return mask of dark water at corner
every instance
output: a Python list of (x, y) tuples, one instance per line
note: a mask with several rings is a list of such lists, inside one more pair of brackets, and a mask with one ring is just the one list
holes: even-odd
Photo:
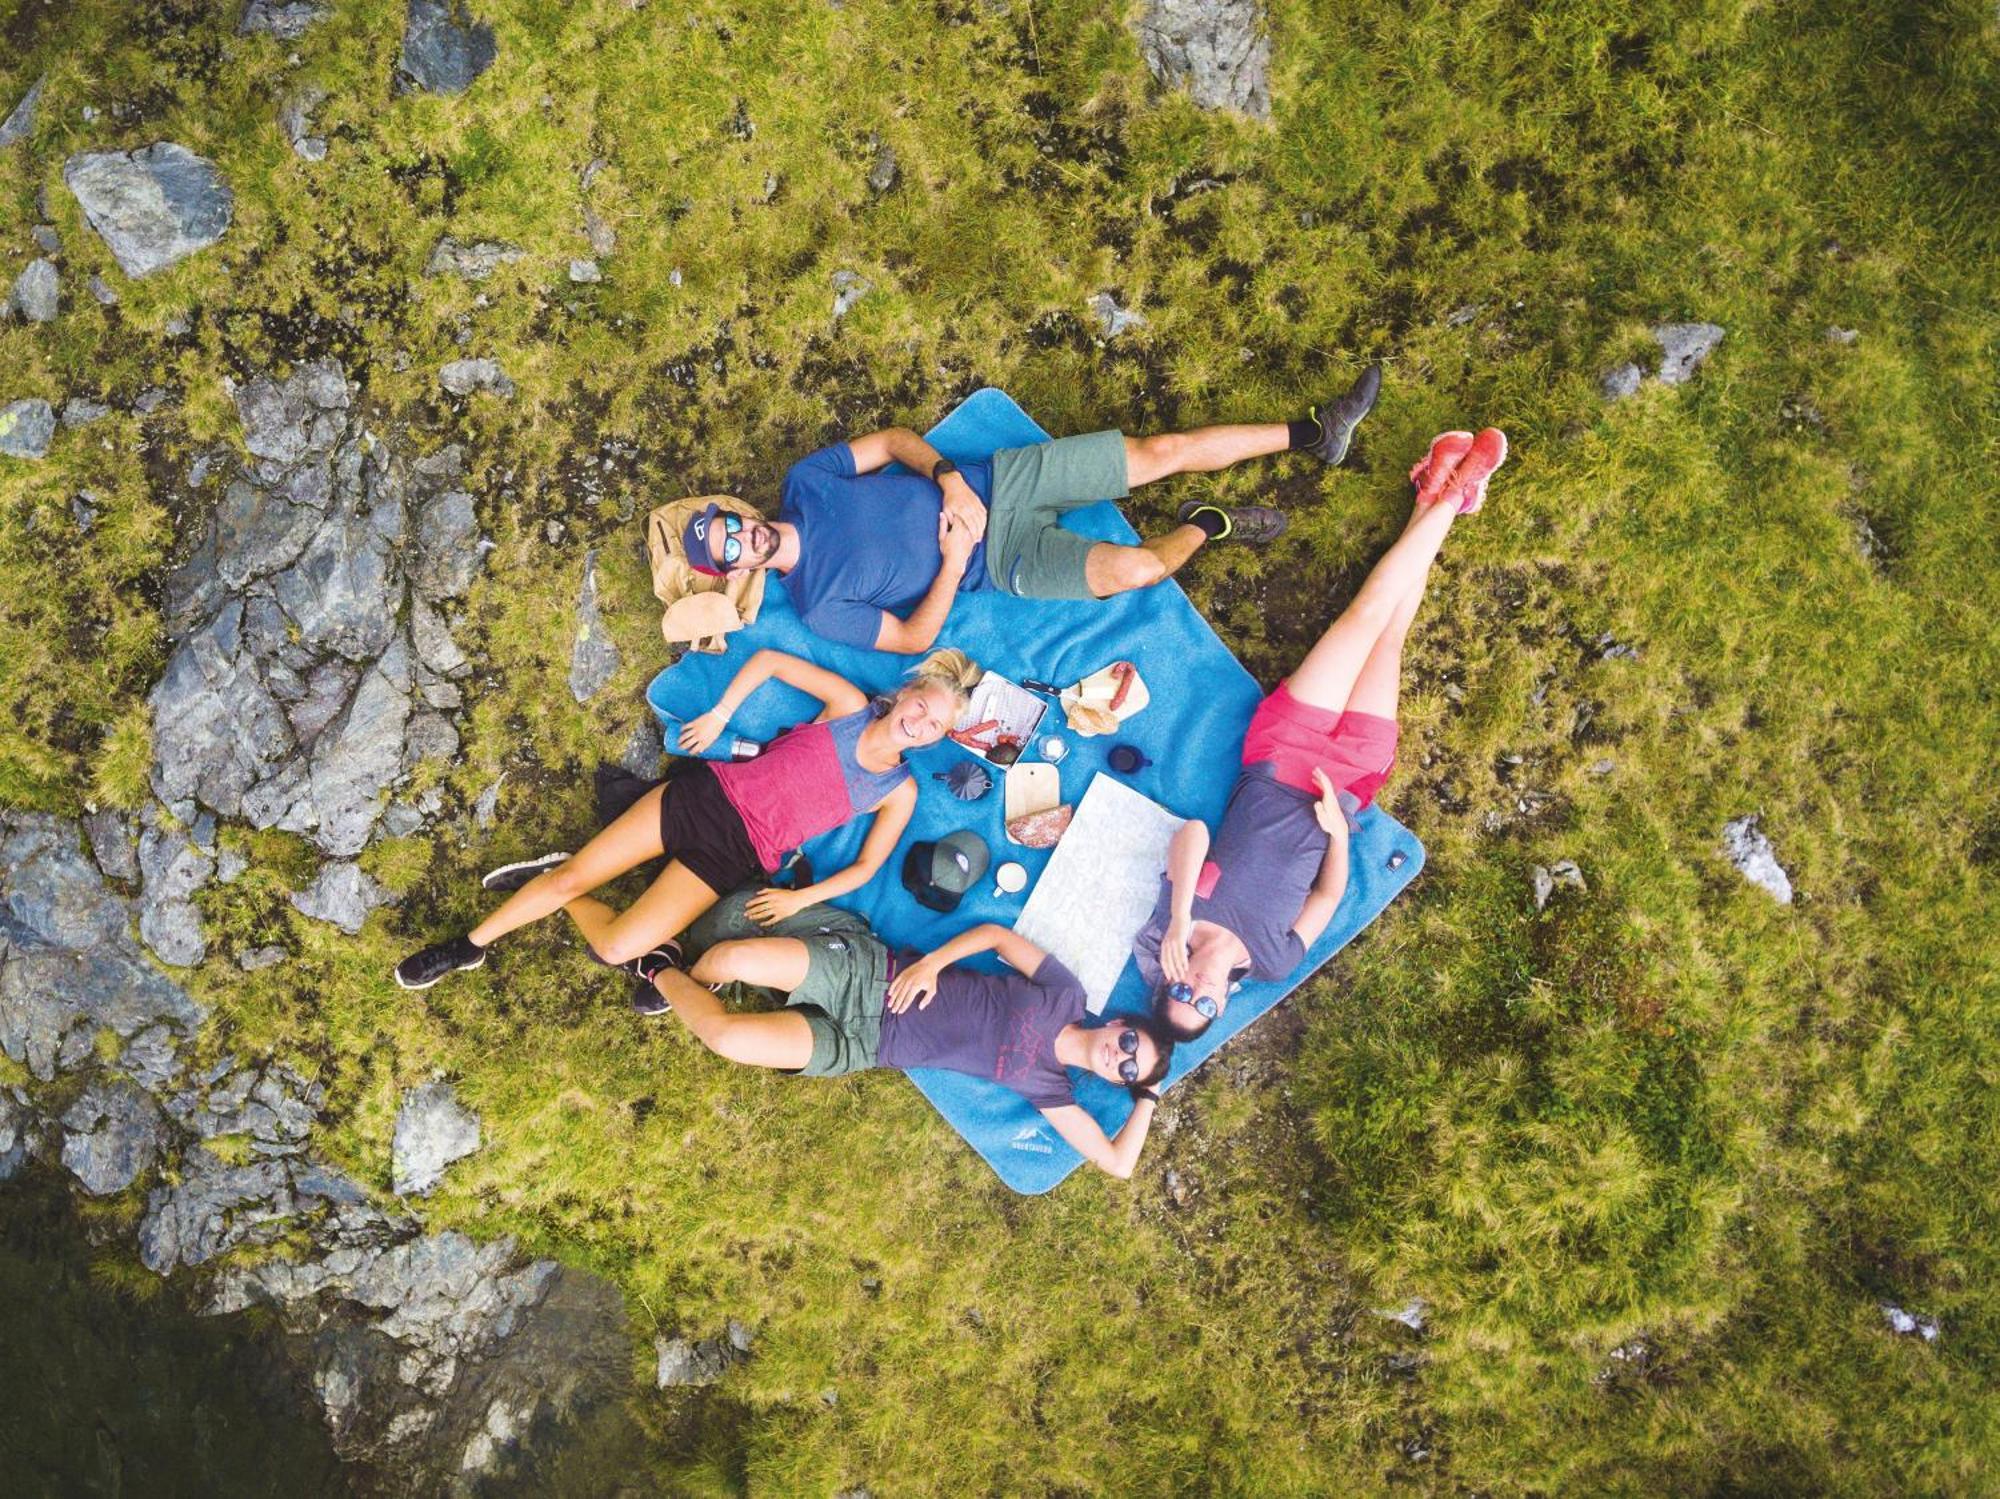
[(246, 1317), (200, 1318), (171, 1291), (136, 1299), (92, 1280), (86, 1236), (62, 1181), (42, 1175), (0, 1188), (0, 1490), (10, 1499), (70, 1499), (74, 1496), (129, 1496), (133, 1499), (252, 1499), (263, 1494), (293, 1499), (332, 1499), (352, 1493), (318, 1413), (280, 1352), (278, 1334)]

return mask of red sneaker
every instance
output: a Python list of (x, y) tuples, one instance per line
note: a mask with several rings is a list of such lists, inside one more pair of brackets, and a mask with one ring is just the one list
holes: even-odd
[(1489, 427), (1479, 433), (1451, 476), (1448, 491), (1439, 498), (1457, 504), (1460, 514), (1476, 513), (1484, 504), (1488, 479), (1505, 461), (1508, 451), (1507, 439), (1501, 429)]
[(1418, 505), (1429, 505), (1437, 500), (1457, 465), (1473, 444), (1473, 434), (1462, 431), (1448, 431), (1435, 438), (1426, 456), (1413, 467), (1409, 476), (1418, 488), (1417, 501)]

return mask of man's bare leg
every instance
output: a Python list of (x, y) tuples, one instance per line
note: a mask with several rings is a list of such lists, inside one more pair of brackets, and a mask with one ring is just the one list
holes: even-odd
[(1101, 598), (1154, 585), (1176, 573), (1209, 538), (1200, 526), (1185, 523), (1165, 535), (1132, 546), (1099, 541), (1086, 555), (1086, 582), (1095, 597)]
[(1125, 439), (1128, 487), (1133, 488), (1179, 473), (1218, 471), (1245, 460), (1286, 451), (1290, 444), (1289, 428), (1283, 423), (1211, 426), (1184, 432)]
[(742, 1014), (729, 1012), (705, 984), (734, 981), (789, 992), (805, 980), (810, 962), (805, 943), (795, 938), (765, 938), (720, 943), (702, 955), (691, 975), (668, 969), (656, 975), (655, 986), (681, 1020), (710, 1049), (726, 1059), (746, 1065), (785, 1070), (800, 1070), (810, 1062), (813, 1048), (812, 1029), (803, 1015), (794, 1010)]

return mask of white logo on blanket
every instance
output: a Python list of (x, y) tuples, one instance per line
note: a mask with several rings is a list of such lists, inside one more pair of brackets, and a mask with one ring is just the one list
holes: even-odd
[(1183, 820), (1111, 775), (1095, 775), (1016, 923), (1016, 931), (1061, 960), (1085, 986), (1090, 1013), (1101, 1013), (1130, 955), (1132, 945), (1156, 903), (1170, 841)]
[(1012, 1149), (1042, 1154), (1049, 1154), (1053, 1152), (1053, 1143), (1044, 1134), (1039, 1124), (1022, 1127), (1010, 1140), (1009, 1144)]

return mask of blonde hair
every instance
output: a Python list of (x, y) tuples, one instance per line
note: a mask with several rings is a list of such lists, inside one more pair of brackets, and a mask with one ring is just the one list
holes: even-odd
[(960, 649), (947, 648), (934, 651), (906, 673), (908, 687), (920, 689), (931, 685), (948, 689), (961, 702), (969, 699), (971, 692), (985, 672)]

